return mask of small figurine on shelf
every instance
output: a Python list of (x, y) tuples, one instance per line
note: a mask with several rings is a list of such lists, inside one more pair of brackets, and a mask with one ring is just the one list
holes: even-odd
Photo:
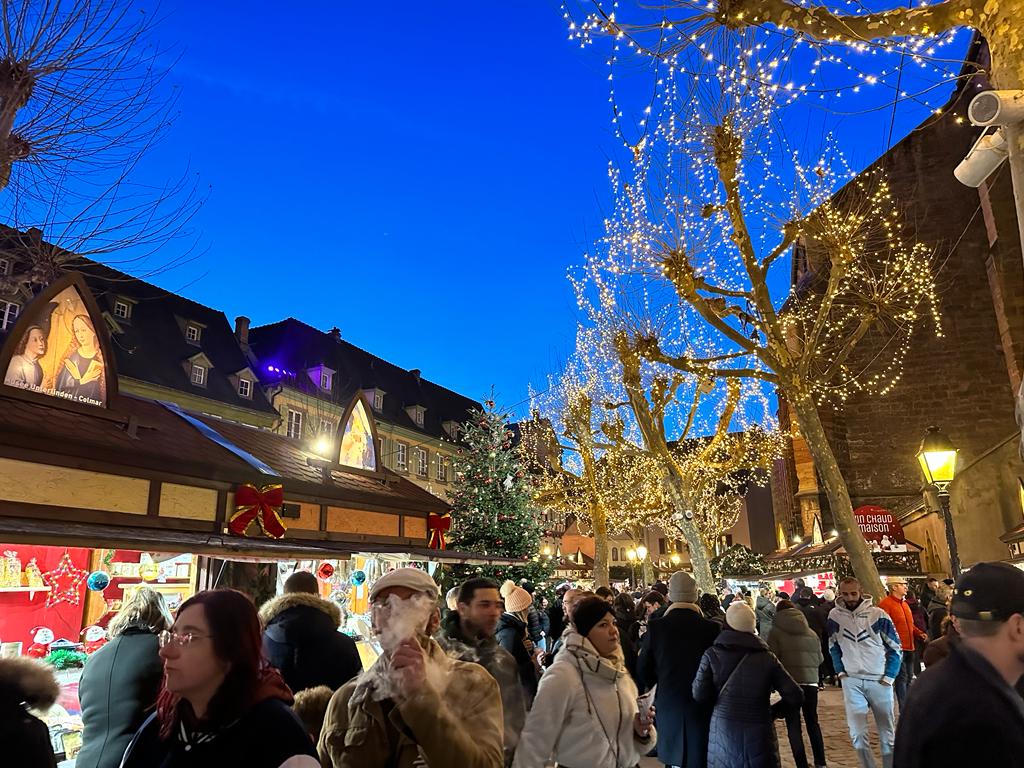
[(90, 655), (107, 643), (107, 634), (105, 629), (98, 625), (91, 625), (82, 630), (81, 636), (83, 640), (83, 650), (86, 654)]
[(3, 586), (8, 587), (20, 587), (22, 569), (21, 562), (16, 551), (6, 550), (4, 553), (4, 577), (5, 575)]
[(25, 567), (25, 586), (42, 588), (46, 586), (42, 576), (41, 571), (37, 563), (36, 558), (32, 557)]
[(50, 646), (54, 640), (54, 634), (51, 629), (42, 626), (38, 626), (31, 629), (33, 641), (27, 650), (27, 655), (33, 658), (41, 659), (46, 657), (50, 650)]

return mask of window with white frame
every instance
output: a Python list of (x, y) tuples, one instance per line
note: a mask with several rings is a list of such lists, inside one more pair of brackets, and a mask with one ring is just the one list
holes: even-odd
[(4, 258), (0, 258), (0, 276), (4, 276), (10, 274), (11, 270), (11, 263), (9, 259)]
[(436, 479), (440, 482), (447, 482), (448, 478), (448, 458), (438, 453), (436, 460)]
[(238, 395), (247, 399), (251, 399), (252, 393), (252, 382), (244, 378), (240, 378), (238, 384)]
[(20, 304), (13, 302), (9, 302), (0, 300), (0, 330), (7, 330), (13, 326), (18, 316), (20, 309)]
[(333, 423), (330, 419), (322, 418), (320, 420), (319, 435), (326, 435), (330, 436), (333, 432), (334, 428)]
[(201, 329), (199, 326), (192, 324), (187, 324), (185, 333), (187, 341), (194, 344), (199, 343), (201, 339)]
[(302, 435), (302, 429), (303, 415), (300, 411), (289, 409), (287, 419), (287, 435), (292, 438), (297, 439), (301, 439)]
[(319, 384), (321, 389), (326, 390), (331, 390), (331, 372), (321, 369), (320, 372), (320, 379)]
[(414, 420), (417, 426), (422, 427), (424, 426), (424, 409), (417, 407), (414, 411)]
[(197, 363), (192, 363), (190, 377), (191, 383), (197, 386), (206, 386), (207, 371), (205, 366)]
[(395, 468), (402, 471), (407, 471), (408, 461), (408, 447), (406, 443), (401, 442), (397, 442), (395, 448)]
[(383, 401), (384, 393), (379, 390), (375, 390), (373, 397), (373, 404), (372, 406), (375, 411), (381, 411), (383, 407)]
[(388, 455), (386, 451), (386, 442), (384, 436), (378, 438), (378, 457), (380, 457), (380, 461), (386, 466), (389, 462), (388, 461)]
[(131, 315), (131, 304), (128, 302), (120, 300), (115, 300), (113, 313), (116, 318), (123, 319), (129, 319)]
[(422, 448), (417, 447), (415, 450), (415, 458), (416, 474), (420, 477), (427, 478), (428, 470), (428, 456), (427, 451)]

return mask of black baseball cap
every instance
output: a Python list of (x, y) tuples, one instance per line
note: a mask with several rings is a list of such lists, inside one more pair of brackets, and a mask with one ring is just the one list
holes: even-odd
[(1024, 615), (1024, 572), (1010, 564), (998, 562), (981, 562), (959, 577), (954, 587), (950, 609), (952, 616), (968, 620), (1004, 622), (1016, 613)]

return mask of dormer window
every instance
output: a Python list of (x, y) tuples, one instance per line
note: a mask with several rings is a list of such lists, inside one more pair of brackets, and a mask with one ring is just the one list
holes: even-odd
[(416, 426), (421, 428), (424, 426), (425, 418), (425, 408), (420, 405), (413, 405), (415, 406), (410, 406), (406, 409), (408, 414), (415, 424)]
[(5, 276), (11, 273), (11, 263), (9, 259), (5, 258), (0, 258), (0, 276)]
[(326, 392), (330, 392), (332, 390), (334, 370), (322, 365), (307, 369), (307, 374), (314, 385), (319, 389)]
[(379, 390), (374, 390), (373, 397), (373, 401), (372, 406), (374, 411), (381, 411), (383, 407), (383, 399), (384, 395), (383, 391)]
[(135, 301), (126, 297), (120, 296), (114, 297), (112, 314), (115, 319), (122, 322), (131, 320)]
[(197, 363), (191, 363), (190, 380), (193, 385), (205, 387), (206, 383), (207, 371), (206, 367)]
[(191, 323), (186, 325), (185, 334), (187, 341), (192, 344), (199, 344), (201, 340), (202, 329), (199, 325)]
[(443, 427), (445, 431), (453, 440), (457, 440), (458, 438), (460, 426), (458, 422), (449, 420), (444, 422)]
[(238, 383), (238, 392), (239, 396), (250, 400), (252, 396), (252, 383), (249, 379), (241, 378)]

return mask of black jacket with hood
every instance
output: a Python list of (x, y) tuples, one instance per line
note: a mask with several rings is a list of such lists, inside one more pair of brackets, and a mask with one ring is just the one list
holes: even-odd
[(32, 659), (6, 658), (0, 660), (0, 763), (21, 768), (55, 768), (56, 760), (50, 741), (47, 726), (27, 710), (26, 706), (44, 710), (53, 705), (59, 694), (59, 687), (49, 667)]
[(524, 644), (524, 640), (528, 639), (527, 623), (514, 614), (506, 612), (500, 618), (496, 631), (496, 639), (499, 644), (512, 655), (517, 664), (520, 680), (527, 697), (527, 706), (531, 705), (537, 691), (538, 677), (532, 656)]
[(341, 621), (341, 611), (338, 606), (315, 595), (304, 593), (289, 593), (270, 600), (261, 607), (259, 614), (263, 628), (263, 645), (268, 661), (279, 670), (286, 683), (293, 692), (323, 685), (335, 690), (358, 674), (362, 667), (354, 640), (338, 631)]

